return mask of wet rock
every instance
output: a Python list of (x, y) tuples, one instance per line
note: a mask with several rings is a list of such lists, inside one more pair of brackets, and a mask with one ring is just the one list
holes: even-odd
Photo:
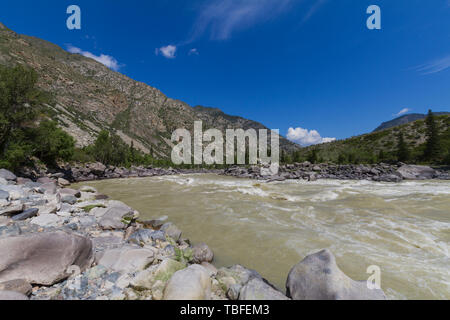
[(426, 166), (409, 165), (405, 165), (401, 167), (397, 170), (397, 171), (403, 179), (408, 180), (424, 180), (431, 179), (435, 178), (436, 174), (436, 170)]
[(34, 217), (38, 214), (39, 210), (40, 209), (35, 208), (31, 208), (29, 209), (28, 209), (19, 214), (13, 216), (12, 219), (14, 221), (20, 221), (28, 219)]
[(89, 239), (81, 236), (69, 233), (58, 231), (59, 232), (31, 234), (5, 238), (0, 238), (0, 282), (18, 279), (23, 279), (31, 284), (50, 285), (69, 277), (68, 267), (75, 267), (83, 271), (90, 266), (93, 260), (92, 244)]
[(199, 264), (203, 262), (212, 262), (214, 257), (213, 251), (204, 243), (201, 243), (196, 245), (192, 248), (193, 254), (193, 262)]
[(16, 181), (17, 177), (11, 171), (4, 169), (0, 169), (0, 178), (2, 178), (8, 181)]
[(192, 265), (187, 268), (174, 273), (167, 285), (164, 292), (164, 300), (209, 300), (211, 295), (211, 280), (207, 270), (203, 267), (199, 265)]
[(26, 281), (22, 279), (15, 279), (17, 280), (12, 280), (0, 283), (0, 291), (12, 291), (20, 293), (24, 295), (28, 295), (30, 294), (32, 290), (32, 286)]
[(403, 180), (400, 176), (392, 174), (385, 174), (387, 175), (382, 175), (378, 177), (374, 177), (373, 180), (373, 181), (386, 182), (400, 182)]
[(20, 293), (12, 291), (0, 291), (0, 301), (5, 301), (24, 300), (29, 300), (28, 297)]
[(286, 296), (285, 295), (268, 284), (261, 279), (257, 278), (254, 278), (248, 281), (246, 285), (241, 288), (239, 295), (239, 300), (291, 300)]
[(323, 250), (319, 252), (308, 256), (302, 261), (291, 269), (286, 284), (287, 292), (287, 296), (295, 300), (384, 300), (386, 297), (382, 290), (372, 290), (368, 289), (366, 281), (357, 282), (353, 280), (344, 274), (338, 267), (336, 263), (335, 258), (329, 250)]
[(103, 255), (97, 264), (104, 266), (109, 269), (119, 272), (131, 272), (142, 271), (154, 261), (155, 256), (155, 252), (152, 250), (138, 247), (130, 246), (124, 246), (124, 247), (116, 249), (107, 250)]

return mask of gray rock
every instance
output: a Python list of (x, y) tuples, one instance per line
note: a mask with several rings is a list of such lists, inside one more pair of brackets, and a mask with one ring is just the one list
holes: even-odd
[(180, 240), (182, 234), (181, 230), (171, 223), (166, 223), (161, 227), (161, 231), (164, 231), (167, 236), (173, 239), (177, 242)]
[(243, 287), (241, 289), (239, 295), (239, 300), (291, 300), (279, 291), (275, 289), (261, 279), (253, 278)]
[(188, 268), (175, 272), (169, 281), (164, 292), (164, 300), (209, 300), (211, 295), (211, 280), (207, 270), (203, 267), (199, 265), (190, 265)]
[(3, 207), (0, 211), (0, 216), (12, 216), (19, 213), (23, 212), (24, 208), (24, 204), (20, 203), (12, 203), (6, 207)]
[(77, 203), (77, 198), (75, 196), (71, 195), (62, 195), (61, 200), (64, 203), (70, 204), (71, 205), (75, 205), (73, 204)]
[(101, 228), (105, 230), (118, 229), (125, 229), (131, 221), (135, 218), (135, 211), (127, 206), (114, 206), (116, 207), (109, 208), (103, 215), (100, 219), (99, 224)]
[(201, 243), (196, 245), (192, 248), (193, 254), (193, 262), (199, 264), (203, 262), (212, 262), (214, 257), (213, 251), (204, 243)]
[(81, 196), (81, 192), (78, 190), (76, 190), (68, 188), (64, 188), (59, 191), (61, 195), (61, 196), (68, 195), (75, 196), (73, 197), (80, 198)]
[(293, 267), (288, 276), (286, 284), (287, 292), (287, 296), (295, 300), (383, 300), (387, 298), (382, 290), (372, 290), (368, 288), (365, 281), (358, 282), (353, 280), (344, 274), (338, 267), (334, 255), (328, 250), (323, 250), (319, 252), (308, 256), (302, 261)]
[(0, 291), (0, 301), (5, 301), (24, 300), (29, 300), (28, 297), (20, 293), (12, 291)]
[(378, 177), (374, 177), (373, 179), (374, 181), (387, 182), (400, 182), (403, 180), (400, 176), (392, 174), (385, 174), (387, 175), (382, 175)]
[(51, 183), (55, 184), (55, 180), (48, 177), (41, 177), (39, 178), (38, 178), (36, 182), (42, 184), (47, 184)]
[(40, 188), (42, 188), (46, 194), (56, 194), (57, 188), (55, 183), (53, 182), (49, 183), (46, 183), (41, 185)]
[(62, 186), (60, 187), (65, 187), (70, 185), (70, 182), (67, 180), (63, 178), (58, 178), (57, 183), (58, 181), (58, 185)]
[(24, 211), (23, 212), (12, 217), (12, 220), (16, 221), (20, 221), (28, 219), (33, 217), (37, 215), (39, 211), (39, 209), (35, 208), (31, 208)]
[(431, 179), (435, 178), (437, 174), (436, 170), (426, 166), (409, 165), (405, 165), (401, 167), (400, 167), (397, 171), (403, 179), (408, 180), (424, 180)]
[(11, 171), (4, 169), (0, 169), (0, 178), (2, 178), (8, 181), (16, 181), (17, 177)]
[(98, 264), (117, 272), (132, 272), (141, 271), (145, 269), (154, 261), (155, 257), (155, 252), (149, 249), (131, 246), (124, 246), (124, 247), (115, 249), (111, 249), (104, 252), (103, 256), (99, 259)]
[(33, 218), (29, 223), (34, 224), (43, 227), (55, 227), (59, 225), (62, 221), (62, 219), (58, 216), (54, 214), (41, 214), (37, 217)]
[(1, 190), (0, 191), (0, 200), (7, 200), (9, 197), (9, 192)]
[(25, 185), (27, 183), (31, 183), (32, 181), (31, 179), (27, 178), (17, 177), (17, 180), (16, 181), (17, 185)]
[(165, 239), (164, 233), (160, 231), (156, 231), (145, 229), (139, 229), (130, 235), (128, 242), (143, 246), (147, 244), (152, 244), (154, 240), (158, 239), (159, 240), (164, 241)]
[(12, 291), (20, 293), (24, 295), (28, 295), (30, 294), (32, 290), (32, 286), (26, 281), (22, 279), (15, 279), (17, 280), (12, 280), (0, 283), (0, 291)]
[(78, 269), (82, 272), (87, 268), (91, 266), (93, 260), (92, 243), (88, 238), (73, 234), (60, 231), (58, 232), (31, 234), (14, 237), (0, 238), (0, 282), (18, 279), (23, 279), (31, 284), (48, 285), (52, 285), (66, 278), (70, 275), (70, 269), (74, 268)]

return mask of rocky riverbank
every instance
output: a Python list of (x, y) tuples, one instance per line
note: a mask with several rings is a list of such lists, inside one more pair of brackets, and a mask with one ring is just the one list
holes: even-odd
[(321, 299), (386, 299), (382, 290), (369, 290), (365, 284), (348, 278), (338, 267), (332, 254), (325, 250), (309, 256), (292, 268), (286, 283), (286, 294), (278, 290), (256, 272), (239, 265), (217, 269), (213, 264), (214, 254), (205, 243), (191, 244), (189, 240), (183, 238), (181, 230), (169, 222), (154, 220), (141, 222), (138, 212), (121, 202), (109, 199), (90, 186), (72, 190), (68, 181), (53, 174), (34, 180), (19, 178), (7, 170), (0, 169), (0, 300), (10, 299), (55, 300), (186, 300), (256, 300)]
[(324, 164), (312, 164), (307, 162), (279, 166), (277, 174), (272, 174), (268, 168), (257, 166), (233, 166), (226, 169), (208, 169), (204, 168), (194, 169), (154, 168), (150, 166), (146, 167), (141, 166), (128, 168), (111, 166), (106, 166), (101, 163), (93, 163), (73, 165), (66, 164), (56, 169), (38, 168), (33, 169), (25, 168), (20, 171), (20, 176), (35, 180), (41, 177), (49, 177), (59, 181), (62, 185), (74, 182), (81, 182), (97, 180), (145, 177), (198, 173), (208, 173), (269, 181), (280, 181), (292, 179), (300, 179), (310, 181), (315, 181), (320, 179), (363, 180), (382, 182), (400, 182), (404, 180), (426, 180), (431, 179), (450, 180), (450, 173), (449, 168), (437, 170), (424, 166), (407, 165), (402, 163), (392, 165), (383, 163), (374, 165), (346, 165)]
[(436, 170), (426, 166), (407, 165), (402, 163), (395, 165), (386, 164), (366, 165), (345, 165), (323, 164), (311, 164), (309, 162), (281, 165), (276, 175), (263, 175), (260, 167), (255, 166), (251, 167), (239, 167), (237, 166), (226, 169), (222, 174), (237, 177), (273, 181), (280, 181), (292, 179), (314, 181), (321, 179), (356, 180), (364, 180), (380, 182), (400, 182), (404, 180), (426, 180), (431, 179), (450, 180), (450, 171)]

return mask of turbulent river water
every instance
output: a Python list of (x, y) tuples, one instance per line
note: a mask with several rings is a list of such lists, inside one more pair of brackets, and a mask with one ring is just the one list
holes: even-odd
[(214, 265), (219, 267), (240, 264), (256, 270), (284, 292), (285, 281), (290, 268), (309, 254), (327, 247), (335, 254), (339, 267), (354, 280), (368, 280), (367, 268), (373, 264), (381, 268), (381, 285), (390, 299), (450, 299), (450, 182), (438, 181), (405, 182), (396, 184), (380, 183), (365, 181), (346, 181), (324, 180), (315, 182), (293, 181), (270, 183), (213, 175), (181, 175), (174, 176), (102, 181), (87, 183), (112, 198), (123, 201), (140, 212), (142, 217), (148, 219), (167, 219), (177, 225), (183, 232), (183, 237), (190, 239), (193, 243), (206, 242), (216, 254)]

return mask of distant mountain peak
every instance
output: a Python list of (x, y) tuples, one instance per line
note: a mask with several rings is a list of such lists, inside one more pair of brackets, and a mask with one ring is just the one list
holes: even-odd
[[(378, 127), (373, 131), (375, 132), (380, 131), (394, 127), (402, 125), (419, 120), (426, 118), (427, 114), (412, 113), (410, 114), (406, 114), (392, 120), (385, 122), (384, 122)], [(443, 115), (450, 114), (449, 112), (435, 112), (432, 114), (439, 115)]]

